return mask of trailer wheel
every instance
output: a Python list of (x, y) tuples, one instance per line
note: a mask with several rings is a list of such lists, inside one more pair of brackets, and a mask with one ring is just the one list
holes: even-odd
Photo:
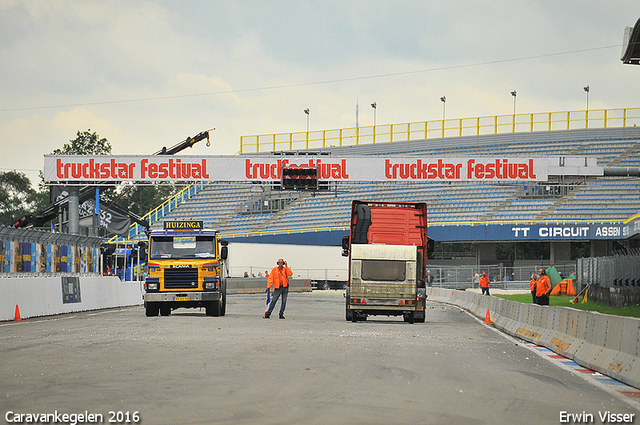
[(151, 303), (147, 303), (145, 306), (145, 315), (148, 317), (153, 317), (158, 316), (159, 311), (159, 307), (157, 304)]
[(358, 321), (358, 313), (354, 311), (352, 311), (351, 314), (351, 321), (354, 323)]

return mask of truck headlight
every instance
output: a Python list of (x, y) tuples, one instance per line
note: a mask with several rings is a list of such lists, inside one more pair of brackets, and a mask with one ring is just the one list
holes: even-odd
[(158, 283), (147, 283), (147, 289), (150, 290), (158, 290)]
[(203, 280), (204, 280), (204, 289), (207, 290), (213, 290), (217, 289), (219, 282), (219, 278), (216, 276), (205, 276)]

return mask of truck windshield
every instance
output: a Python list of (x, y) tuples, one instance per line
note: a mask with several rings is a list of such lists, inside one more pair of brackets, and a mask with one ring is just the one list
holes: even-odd
[(361, 277), (363, 280), (382, 281), (396, 281), (401, 282), (405, 281), (406, 271), (405, 261), (389, 260), (362, 260)]
[(215, 240), (215, 236), (190, 236), (174, 237), (171, 236), (167, 237), (151, 237), (150, 246), (149, 250), (151, 259), (165, 259), (169, 258), (176, 259), (205, 258), (216, 258)]

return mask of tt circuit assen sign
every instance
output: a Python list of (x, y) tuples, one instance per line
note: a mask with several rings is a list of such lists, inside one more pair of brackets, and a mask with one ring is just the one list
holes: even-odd
[(431, 238), (441, 241), (469, 241), (473, 240), (494, 241), (525, 241), (564, 240), (568, 241), (583, 240), (595, 240), (620, 239), (626, 237), (623, 224), (610, 223), (595, 224), (583, 223), (568, 223), (564, 224), (558, 223), (523, 225), (493, 223), (484, 225), (470, 225), (452, 224), (440, 225), (432, 223), (428, 230)]
[(65, 182), (72, 181), (111, 182), (115, 180), (142, 181), (280, 181), (282, 168), (317, 167), (319, 180), (334, 181), (547, 181), (549, 173), (549, 158), (510, 158), (485, 156), (458, 158), (434, 157), (361, 156), (357, 157), (293, 157), (285, 159), (281, 157), (217, 156), (183, 156), (177, 157), (157, 156), (44, 156), (44, 176), (46, 182)]

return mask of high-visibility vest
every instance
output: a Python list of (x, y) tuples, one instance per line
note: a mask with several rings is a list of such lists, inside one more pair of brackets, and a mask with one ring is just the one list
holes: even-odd
[(484, 288), (488, 288), (489, 286), (489, 279), (486, 275), (482, 275), (480, 279), (479, 286)]
[(278, 289), (281, 287), (289, 287), (289, 276), (293, 276), (293, 273), (288, 267), (284, 266), (281, 271), (278, 267), (274, 267), (269, 275), (267, 283), (267, 287), (271, 289), (272, 285), (274, 289)]
[(541, 275), (537, 282), (536, 297), (540, 297), (546, 294), (547, 291), (551, 288), (551, 284), (550, 279), (547, 275)]

